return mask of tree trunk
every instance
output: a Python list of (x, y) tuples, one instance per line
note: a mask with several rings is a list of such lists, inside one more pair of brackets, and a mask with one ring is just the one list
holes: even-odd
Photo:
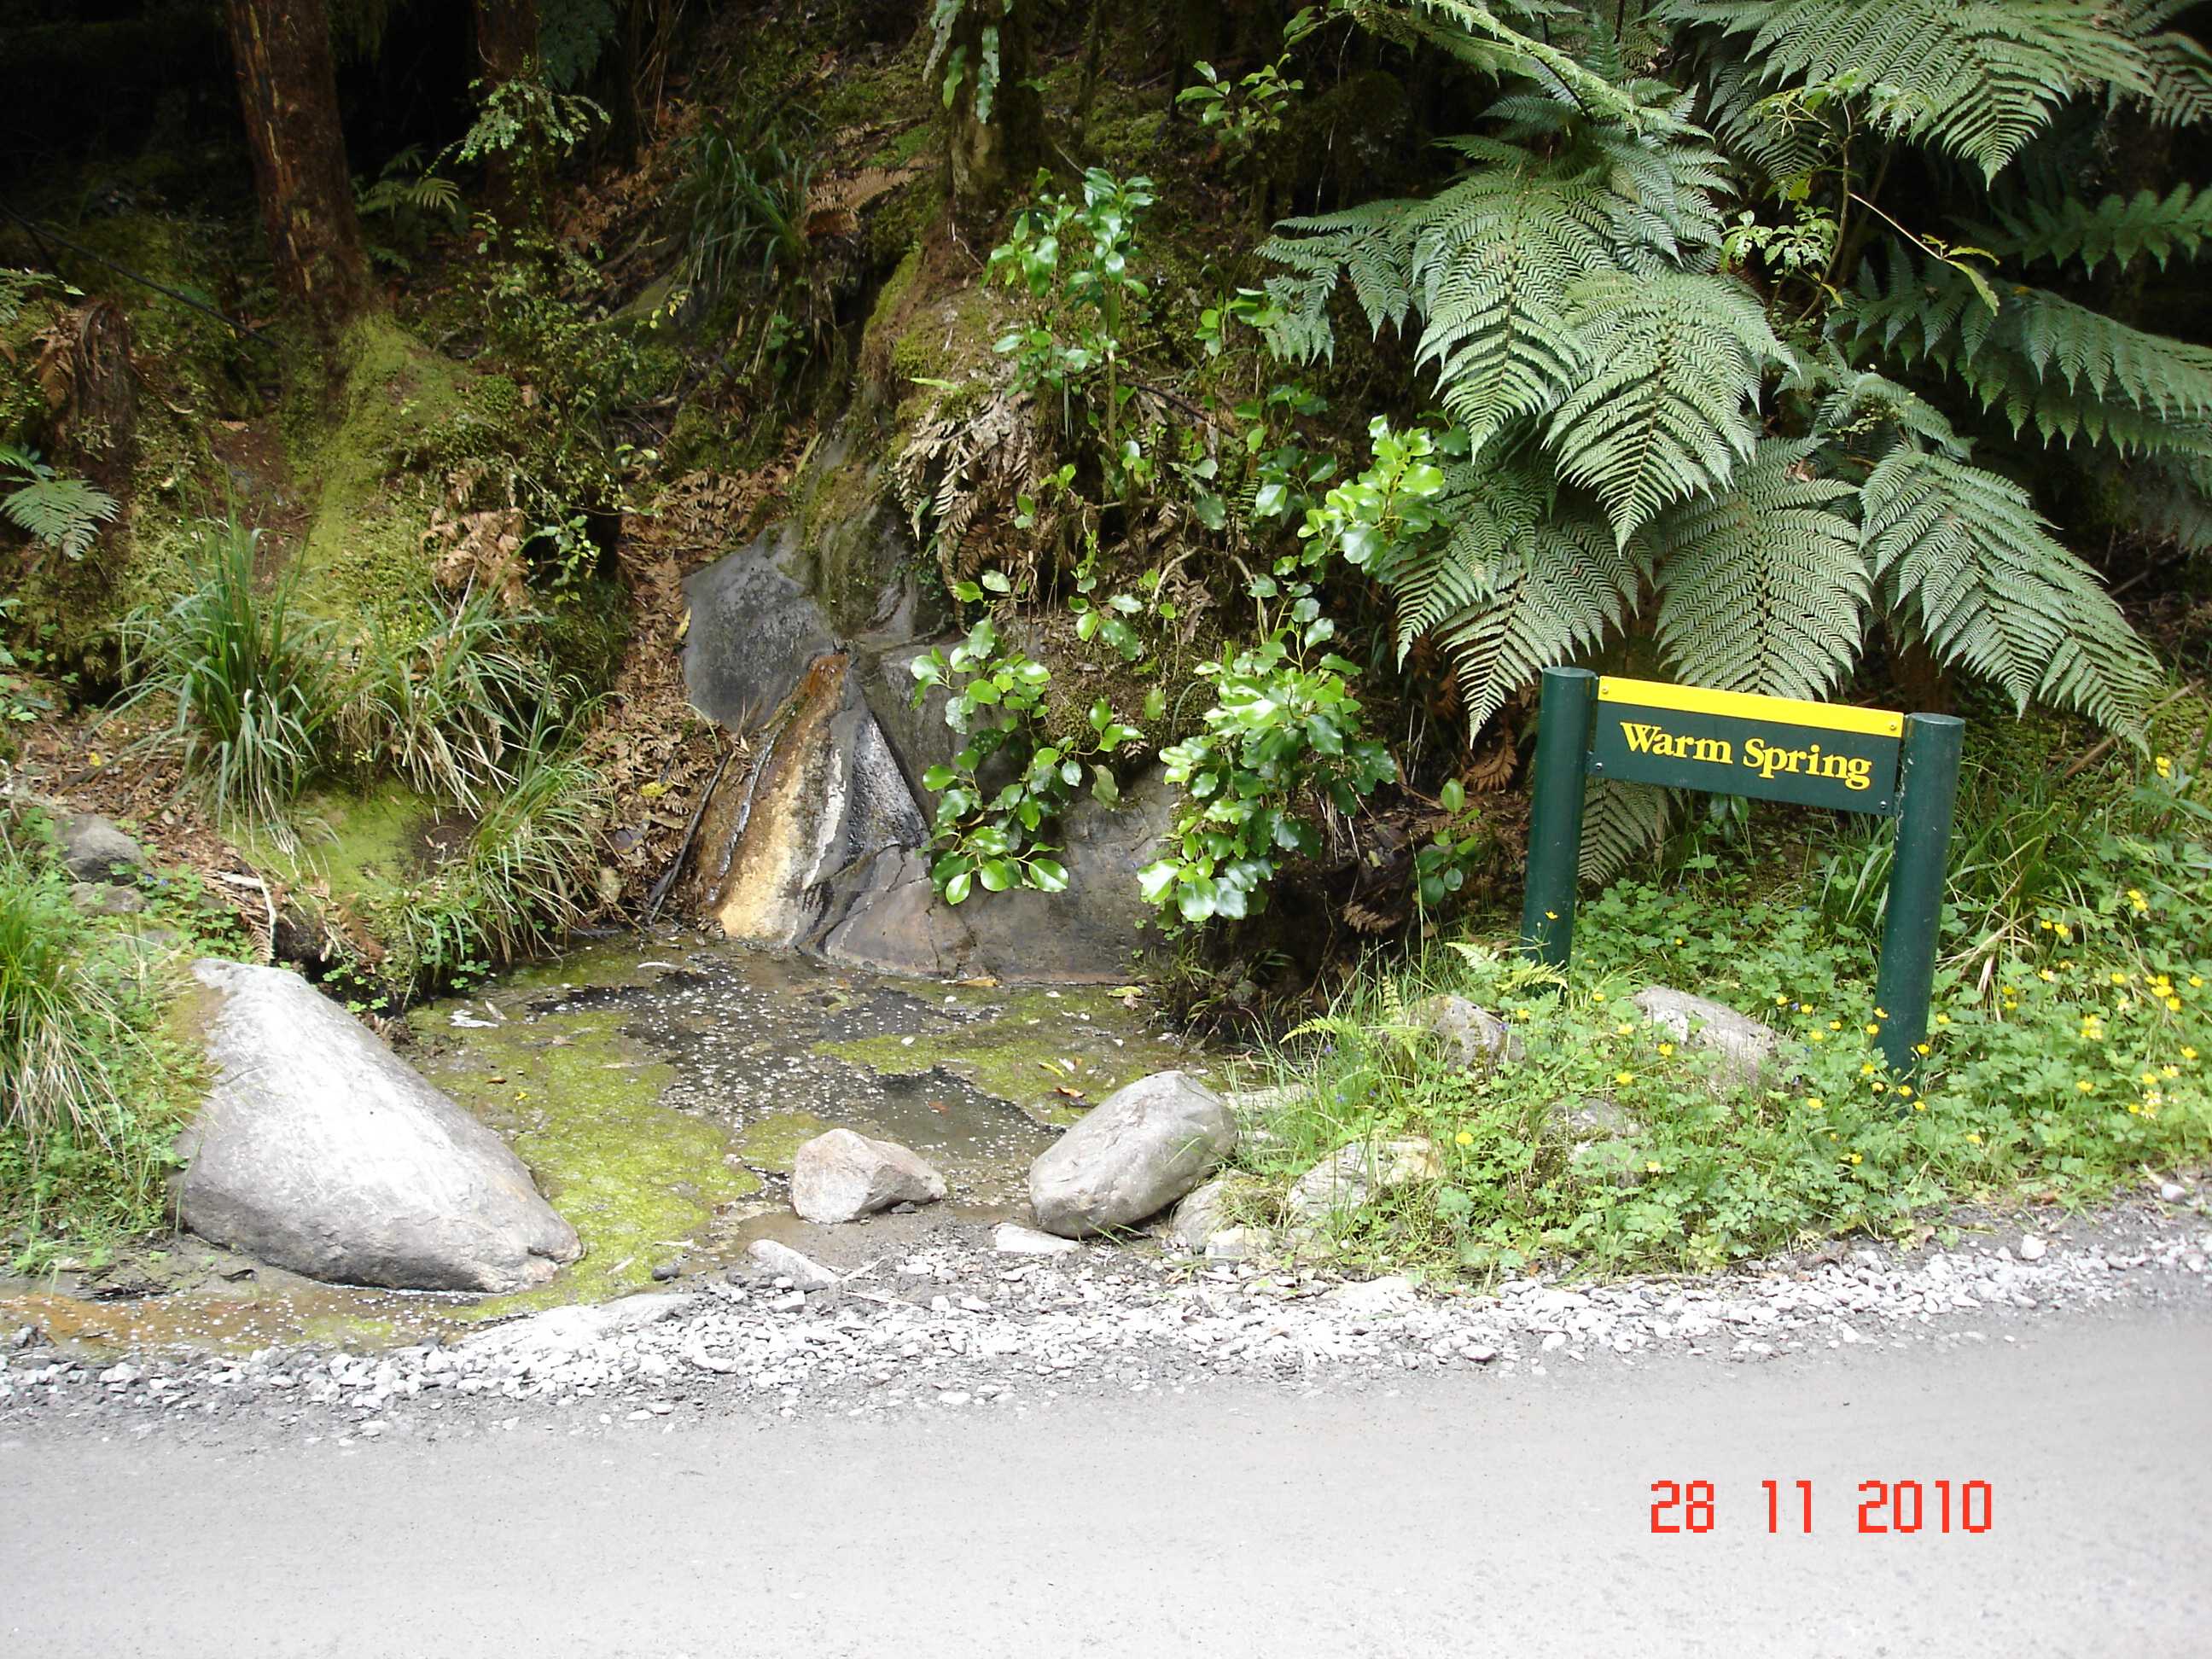
[[(475, 0), (474, 12), (477, 49), (481, 68), (483, 97), (530, 72), (538, 48), (539, 17), (538, 0)], [(501, 151), (489, 157), (486, 183), (490, 208), (503, 222), (514, 219), (520, 198), (530, 193), (530, 181), (519, 180), (513, 155)]]
[(332, 344), (346, 323), (370, 304), (372, 293), (339, 120), (335, 79), (324, 0), (225, 0), (225, 8), (263, 216), (280, 290), (301, 309), (321, 344)]
[(1036, 167), (1042, 153), (1042, 100), (1029, 82), (1031, 72), (1031, 15), (1036, 0), (967, 0), (955, 26), (949, 58), (958, 63), (960, 76), (950, 112), (949, 144), (952, 198), (956, 215), (968, 228), (980, 228), (995, 216), (1012, 188)]

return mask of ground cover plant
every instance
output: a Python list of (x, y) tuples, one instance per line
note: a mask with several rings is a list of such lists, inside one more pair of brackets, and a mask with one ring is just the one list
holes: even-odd
[[(1442, 1158), (1442, 1178), (1389, 1190), (1332, 1223), (1335, 1243), (1355, 1258), (1477, 1278), (1563, 1259), (1596, 1271), (1711, 1267), (1850, 1232), (1913, 1238), (1949, 1225), (1962, 1202), (2086, 1204), (2212, 1152), (2212, 813), (2188, 763), (2162, 754), (2103, 792), (2074, 796), (2078, 833), (2034, 854), (2043, 868), (1968, 862), (1956, 867), (1929, 1037), (1916, 1074), (1893, 1073), (1875, 1043), (1888, 1013), (1874, 998), (1874, 919), (1856, 905), (1822, 907), (1824, 860), (1846, 856), (1828, 834), (1765, 856), (1744, 843), (1717, 851), (1695, 841), (1662, 883), (1626, 878), (1591, 897), (1578, 915), (1575, 958), (1563, 975), (1520, 963), (1505, 937), (1437, 945), (1412, 963), (1376, 963), (1330, 1009), (1274, 1048), (1268, 1074), (1285, 1091), (1238, 1160), (1257, 1180), (1240, 1200), (1255, 1219), (1273, 1224), (1286, 1185), (1341, 1146), (1424, 1137)], [(1685, 988), (1759, 1018), (1787, 1038), (1788, 1064), (1765, 1088), (1725, 1087), (1711, 1055), (1644, 1019), (1629, 1000), (1654, 981)], [(1509, 1021), (1526, 1055), (1486, 1075), (1461, 1064), (1424, 1024), (1428, 998), (1464, 995)]]

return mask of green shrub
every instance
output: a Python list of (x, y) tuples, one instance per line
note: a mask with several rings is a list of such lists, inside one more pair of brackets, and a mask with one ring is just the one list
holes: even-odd
[(219, 817), (280, 827), (285, 807), (328, 760), (325, 740), (339, 708), (340, 683), (331, 665), (329, 629), (299, 615), (295, 605), (301, 567), (295, 561), (264, 590), (258, 577), (261, 533), (227, 519), (206, 526), (191, 562), (188, 586), (166, 611), (140, 610), (127, 618), (124, 630), (126, 670), (136, 684), (118, 712), (158, 700), (173, 708), (172, 723), (158, 740), (177, 748), (187, 775), (203, 787)]

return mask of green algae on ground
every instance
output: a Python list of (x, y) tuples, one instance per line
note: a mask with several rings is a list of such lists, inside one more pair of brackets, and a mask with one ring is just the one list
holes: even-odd
[(915, 1036), (887, 1035), (818, 1044), (816, 1051), (890, 1076), (916, 1076), (939, 1068), (963, 1078), (985, 1093), (1015, 1105), (1040, 1123), (1063, 1127), (1115, 1090), (1155, 1072), (1177, 1068), (1206, 1076), (1204, 1061), (1171, 1038), (1148, 1027), (1142, 1017), (1103, 988), (1025, 989), (1006, 993), (957, 990), (945, 1006), (969, 1016), (955, 1028)]
[[(760, 1180), (734, 1162), (728, 1138), (720, 1126), (660, 1103), (674, 1071), (622, 1036), (607, 1010), (539, 1017), (469, 1032), (467, 1041), (422, 1060), (427, 1076), (508, 1139), (557, 1212), (577, 1228), (585, 1255), (543, 1287), (484, 1300), (471, 1311), (476, 1319), (501, 1316), (576, 1301), (601, 1301), (649, 1285), (653, 1265), (679, 1257), (712, 1231), (720, 1212), (760, 1191)], [(561, 966), (573, 981), (573, 963)]]
[(436, 805), (395, 781), (383, 781), (362, 793), (317, 792), (302, 798), (291, 815), (299, 834), (289, 848), (264, 833), (243, 831), (243, 848), (255, 865), (280, 878), (288, 887), (311, 888), (325, 884), (332, 901), (389, 899), (420, 878), (431, 855), (423, 831), (437, 818)]
[(808, 1141), (836, 1127), (815, 1114), (802, 1110), (773, 1111), (740, 1132), (737, 1139), (738, 1148), (745, 1163), (753, 1168), (787, 1176), (793, 1169), (798, 1150)]

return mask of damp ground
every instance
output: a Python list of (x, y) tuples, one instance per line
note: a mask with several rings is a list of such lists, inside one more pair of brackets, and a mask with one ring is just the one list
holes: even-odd
[[(1060, 1127), (1117, 1087), (1159, 1069), (1207, 1070), (1206, 1056), (1154, 1030), (1137, 988), (1044, 988), (893, 980), (670, 930), (598, 944), (413, 1011), (398, 1038), (407, 1058), (436, 1085), (505, 1136), (584, 1243), (585, 1255), (541, 1288), (491, 1298), (324, 1285), (182, 1237), (107, 1262), (70, 1264), (35, 1279), (0, 1279), (0, 1327), (28, 1325), (88, 1354), (188, 1347), (236, 1352), (304, 1343), (404, 1344), (559, 1304), (608, 1299), (659, 1283), (696, 1279), (732, 1265), (756, 1237), (775, 1237), (837, 1259), (886, 1247), (924, 1218), (985, 1221), (1025, 1215), (1026, 1169)], [(951, 1188), (947, 1202), (915, 1218), (886, 1216), (856, 1229), (813, 1230), (788, 1212), (788, 1176), (799, 1146), (835, 1126), (907, 1145), (939, 1167)]]

